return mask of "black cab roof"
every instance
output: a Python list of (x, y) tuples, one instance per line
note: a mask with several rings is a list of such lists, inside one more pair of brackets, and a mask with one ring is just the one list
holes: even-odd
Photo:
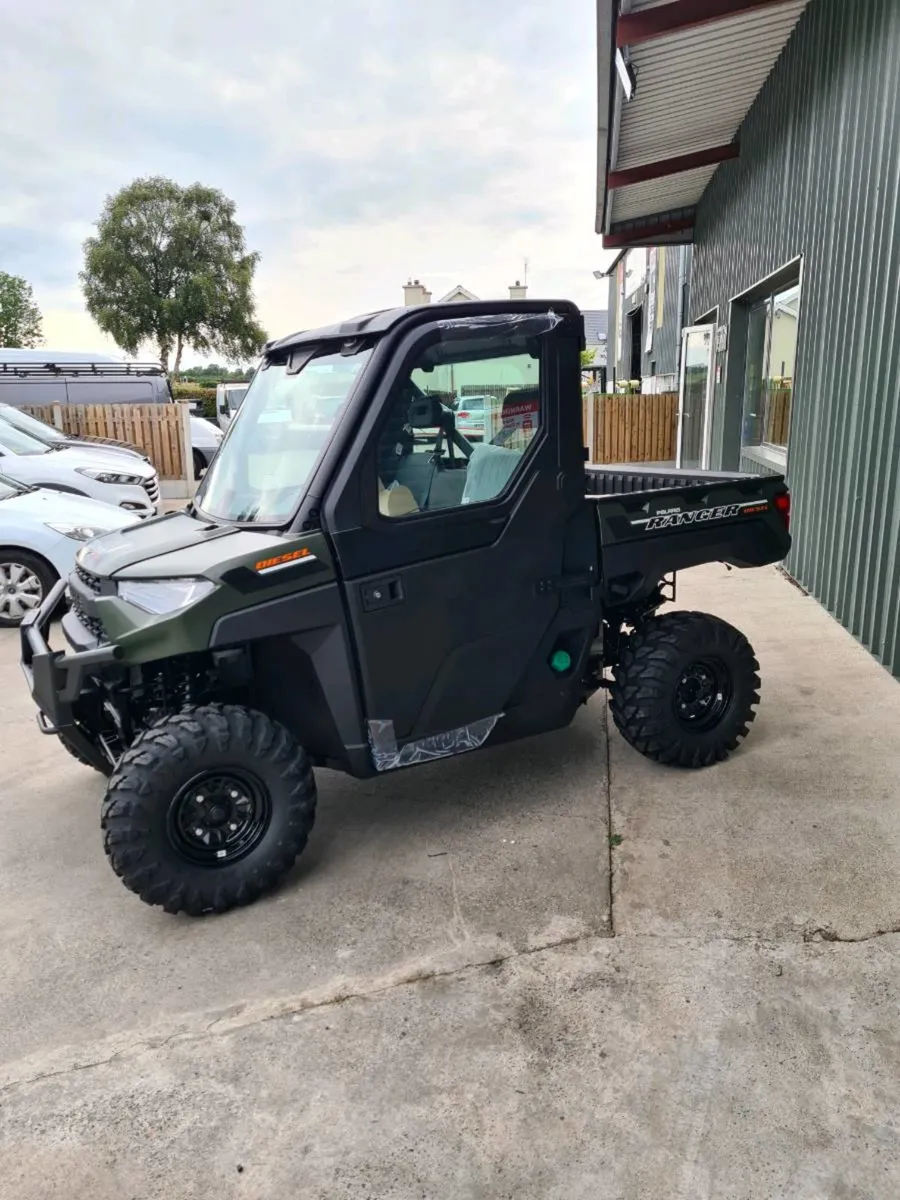
[(531, 299), (464, 302), (397, 307), (357, 316), (333, 325), (302, 331), (268, 342), (263, 349), (265, 354), (276, 353), (306, 344), (328, 341), (346, 341), (371, 336), (380, 337), (404, 325), (410, 326), (433, 321), (490, 315), (545, 312), (551, 309), (559, 313), (580, 317), (580, 311), (572, 301)]

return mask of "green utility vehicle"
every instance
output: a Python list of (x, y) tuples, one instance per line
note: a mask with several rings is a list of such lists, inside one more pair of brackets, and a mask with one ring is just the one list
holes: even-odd
[[(329, 767), (362, 778), (559, 728), (600, 688), (607, 688), (617, 728), (638, 751), (663, 763), (695, 768), (723, 760), (746, 734), (758, 699), (758, 666), (744, 635), (714, 617), (692, 612), (656, 612), (671, 596), (672, 572), (712, 560), (747, 568), (780, 560), (789, 548), (789, 494), (782, 478), (585, 464), (580, 376), (582, 314), (566, 302), (513, 301), (395, 309), (272, 342), (194, 502), (188, 508), (88, 542), (74, 571), (21, 626), (22, 661), (43, 730), (109, 779), (101, 819), (107, 855), (122, 881), (148, 903), (197, 915), (249, 903), (282, 879), (306, 844), (315, 815), (314, 767)], [(483, 435), (475, 445), (456, 427), (453, 403), (468, 394), (485, 398)], [(51, 649), (46, 638), (64, 590), (70, 607), (61, 625), (67, 648)]]

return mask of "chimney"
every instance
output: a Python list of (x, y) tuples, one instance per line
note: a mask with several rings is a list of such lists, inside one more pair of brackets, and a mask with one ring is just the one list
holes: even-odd
[(512, 300), (524, 300), (527, 296), (527, 285), (522, 285), (520, 281), (516, 280), (515, 284), (509, 287), (509, 298)]
[(428, 303), (430, 300), (430, 295), (419, 279), (410, 279), (403, 288), (404, 296), (404, 306), (411, 307)]

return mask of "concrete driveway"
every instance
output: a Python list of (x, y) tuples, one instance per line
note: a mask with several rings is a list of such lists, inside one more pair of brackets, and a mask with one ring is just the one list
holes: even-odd
[(133, 1200), (412, 1197), (626, 1200), (714, 1197), (862, 1200), (900, 1195), (900, 933), (900, 687), (814, 603), (773, 570), (741, 573), (711, 567), (681, 577), (679, 605), (715, 611), (747, 631), (762, 663), (763, 703), (750, 740), (730, 762), (700, 774), (654, 768), (607, 730), (601, 698), (566, 732), (361, 785), (323, 772), (314, 840), (285, 889), (251, 909), (203, 921), (167, 917), (127, 894), (105, 864), (97, 826), (102, 781), (37, 732), (18, 668), (14, 634), (0, 635), (0, 1198)]

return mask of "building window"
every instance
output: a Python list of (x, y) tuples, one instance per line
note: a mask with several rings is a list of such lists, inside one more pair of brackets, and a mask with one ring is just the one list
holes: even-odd
[(747, 349), (744, 384), (742, 445), (780, 461), (784, 461), (788, 442), (796, 358), (800, 297), (800, 286), (796, 285), (774, 294), (753, 306), (748, 313)]

